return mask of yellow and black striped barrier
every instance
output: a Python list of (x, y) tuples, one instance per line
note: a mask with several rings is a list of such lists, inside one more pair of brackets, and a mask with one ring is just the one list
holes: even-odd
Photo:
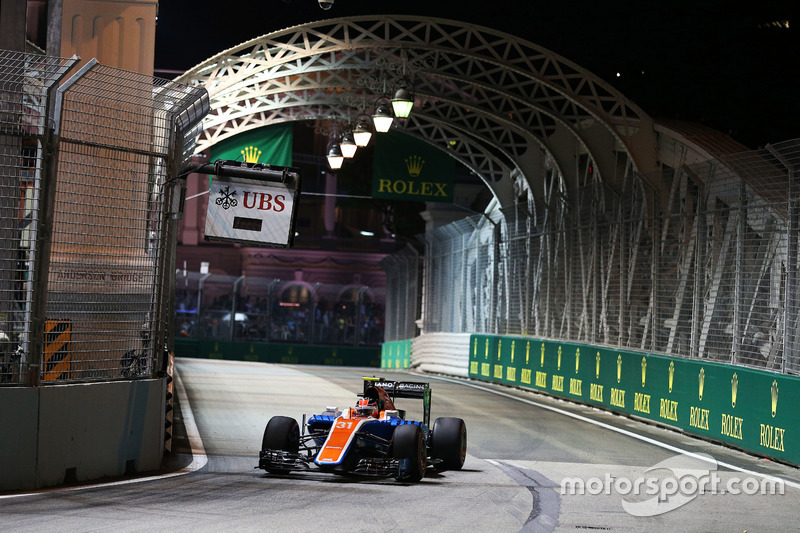
[(70, 320), (46, 320), (45, 328), (44, 369), (42, 377), (44, 381), (50, 381), (69, 378), (70, 370), (70, 345), (71, 341), (72, 325)]

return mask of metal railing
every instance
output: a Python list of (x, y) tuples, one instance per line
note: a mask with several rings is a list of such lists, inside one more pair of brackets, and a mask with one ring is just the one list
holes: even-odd
[[(665, 171), (661, 176), (669, 197), (660, 199), (638, 179), (632, 180), (624, 198), (597, 182), (578, 193), (574, 204), (553, 205), (547, 210), (525, 205), (458, 221), (426, 233), (423, 319), (424, 332), (482, 333), (531, 336), (580, 342), (744, 365), (780, 372), (799, 373), (797, 324), (800, 316), (798, 269), (798, 237), (800, 233), (800, 141), (789, 141), (763, 149)], [(388, 269), (389, 302), (399, 297), (409, 275)]]
[(177, 173), (190, 150), (197, 126), (209, 109), (206, 90), (88, 62), (57, 87), (77, 61), (0, 50), (2, 106), (0, 110), (1, 189), (0, 228), (2, 317), (0, 355), (3, 383), (34, 385), (153, 376), (169, 339), (170, 301), (174, 254), (173, 196)]

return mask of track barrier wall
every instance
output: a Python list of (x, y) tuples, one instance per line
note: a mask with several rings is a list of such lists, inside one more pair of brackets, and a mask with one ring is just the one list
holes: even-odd
[(381, 358), (380, 369), (406, 369), (410, 368), (410, 360), (412, 340), (397, 341), (385, 342), (381, 347)]
[(800, 402), (800, 379), (792, 376), (699, 360), (694, 360), (573, 343), (511, 336), (470, 335), (469, 378), (540, 391), (550, 395), (663, 424), (694, 435), (784, 462), (800, 465), (800, 412), (795, 408)]
[(273, 343), (226, 341), (210, 341), (194, 339), (175, 339), (175, 356), (180, 357), (247, 361), (273, 363), (339, 366), (360, 366), (379, 367), (381, 363), (381, 354), (379, 346), (369, 346), (363, 347)]
[(164, 425), (152, 422), (164, 420), (165, 379), (147, 379), (73, 385), (54, 385), (46, 387), (22, 387), (4, 388), (2, 397), (4, 407), (0, 413), (0, 427), (14, 429), (0, 431), (0, 482), (0, 491), (32, 490), (55, 485), (69, 484), (139, 472), (154, 471), (160, 467), (164, 442)]

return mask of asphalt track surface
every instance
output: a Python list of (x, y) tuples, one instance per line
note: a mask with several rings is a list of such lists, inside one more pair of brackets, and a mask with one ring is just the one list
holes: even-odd
[[(289, 366), (254, 363), (179, 359), (177, 363), (179, 396), (175, 449), (162, 471), (124, 480), (24, 494), (0, 494), (0, 531), (310, 531), (492, 531), (785, 531), (797, 529), (800, 471), (652, 425), (529, 392), (467, 380), (367, 369)], [(427, 474), (420, 483), (400, 483), (392, 479), (360, 479), (308, 471), (276, 476), (254, 469), (265, 424), (272, 415), (293, 416), (299, 420), (330, 405), (353, 406), (363, 375), (377, 375), (392, 379), (430, 381), (433, 392), (431, 417), (456, 416), (464, 419), (468, 429), (468, 456), (462, 471)], [(419, 400), (397, 400), (415, 418), (422, 412)], [(570, 479), (583, 481), (583, 491), (565, 489), (561, 486)]]

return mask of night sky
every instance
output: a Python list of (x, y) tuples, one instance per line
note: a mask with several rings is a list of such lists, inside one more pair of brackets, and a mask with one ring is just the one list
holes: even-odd
[(295, 25), (323, 19), (372, 14), (412, 14), (460, 20), (503, 31), (545, 47), (588, 70), (614, 86), (652, 116), (696, 121), (724, 132), (751, 149), (800, 137), (800, 83), (800, 52), (796, 0), (722, 1), (718, 0), (558, 1), (463, 0), (459, 2), (436, 0), (417, 1), (337, 0), (329, 11), (320, 9), (316, 0), (167, 0), (159, 2), (155, 63), (157, 76), (171, 78), (221, 51), (255, 37)]

